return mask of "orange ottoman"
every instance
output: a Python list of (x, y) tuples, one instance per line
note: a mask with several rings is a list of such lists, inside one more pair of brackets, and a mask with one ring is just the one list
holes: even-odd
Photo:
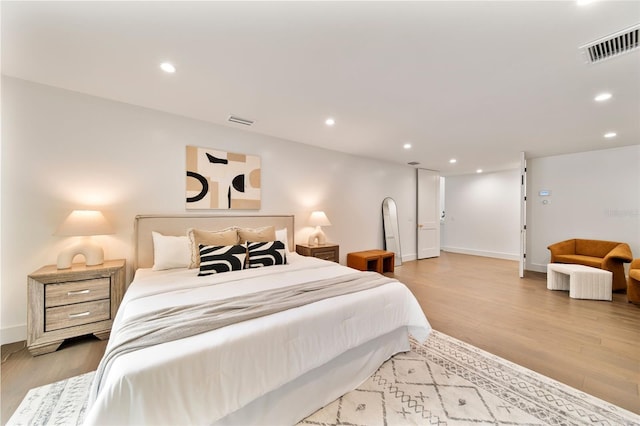
[(349, 253), (347, 255), (347, 266), (356, 269), (363, 271), (374, 271), (379, 273), (394, 272), (395, 253), (383, 250), (368, 250), (364, 251)]

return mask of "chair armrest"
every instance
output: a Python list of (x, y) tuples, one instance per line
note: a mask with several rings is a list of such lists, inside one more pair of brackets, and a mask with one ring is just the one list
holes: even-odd
[(640, 269), (640, 258), (639, 258), (632, 260), (632, 261), (630, 265), (630, 269)]
[(571, 239), (553, 244), (547, 247), (551, 252), (552, 256), (554, 255), (575, 254), (575, 240)]
[(632, 262), (633, 258), (631, 250), (628, 244), (624, 243), (620, 243), (604, 257), (603, 263), (606, 263), (610, 258), (611, 260), (615, 259), (619, 260), (623, 262)]

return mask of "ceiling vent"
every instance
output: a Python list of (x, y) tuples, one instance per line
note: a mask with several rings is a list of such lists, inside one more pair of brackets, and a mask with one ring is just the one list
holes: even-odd
[(246, 126), (250, 126), (254, 124), (254, 121), (246, 119), (241, 118), (236, 116), (231, 115), (228, 117), (228, 121), (231, 122), (244, 125)]
[(410, 161), (412, 162), (408, 162), (407, 164), (413, 166), (419, 165), (421, 163), (414, 161)]
[(586, 44), (579, 48), (584, 51), (588, 63), (597, 63), (627, 53), (640, 47), (639, 40), (640, 23), (633, 26), (602, 38)]

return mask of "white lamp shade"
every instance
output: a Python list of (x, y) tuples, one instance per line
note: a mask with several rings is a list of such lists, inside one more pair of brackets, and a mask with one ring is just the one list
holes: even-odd
[(309, 223), (312, 226), (330, 226), (331, 224), (325, 213), (322, 211), (313, 211), (310, 216)]
[(58, 228), (54, 234), (57, 236), (83, 236), (102, 235), (113, 234), (114, 230), (100, 211), (92, 210), (73, 210)]

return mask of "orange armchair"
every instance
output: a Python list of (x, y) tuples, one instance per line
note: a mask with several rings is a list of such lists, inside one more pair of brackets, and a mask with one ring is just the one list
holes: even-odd
[(553, 244), (547, 247), (551, 253), (550, 263), (557, 263), (579, 264), (598, 268), (612, 272), (612, 291), (625, 290), (627, 285), (624, 268), (624, 264), (632, 261), (633, 259), (630, 247), (625, 243), (598, 240), (576, 239), (572, 239)]
[(634, 259), (631, 263), (629, 271), (629, 276), (627, 286), (627, 297), (629, 302), (636, 304), (640, 304), (640, 258)]

